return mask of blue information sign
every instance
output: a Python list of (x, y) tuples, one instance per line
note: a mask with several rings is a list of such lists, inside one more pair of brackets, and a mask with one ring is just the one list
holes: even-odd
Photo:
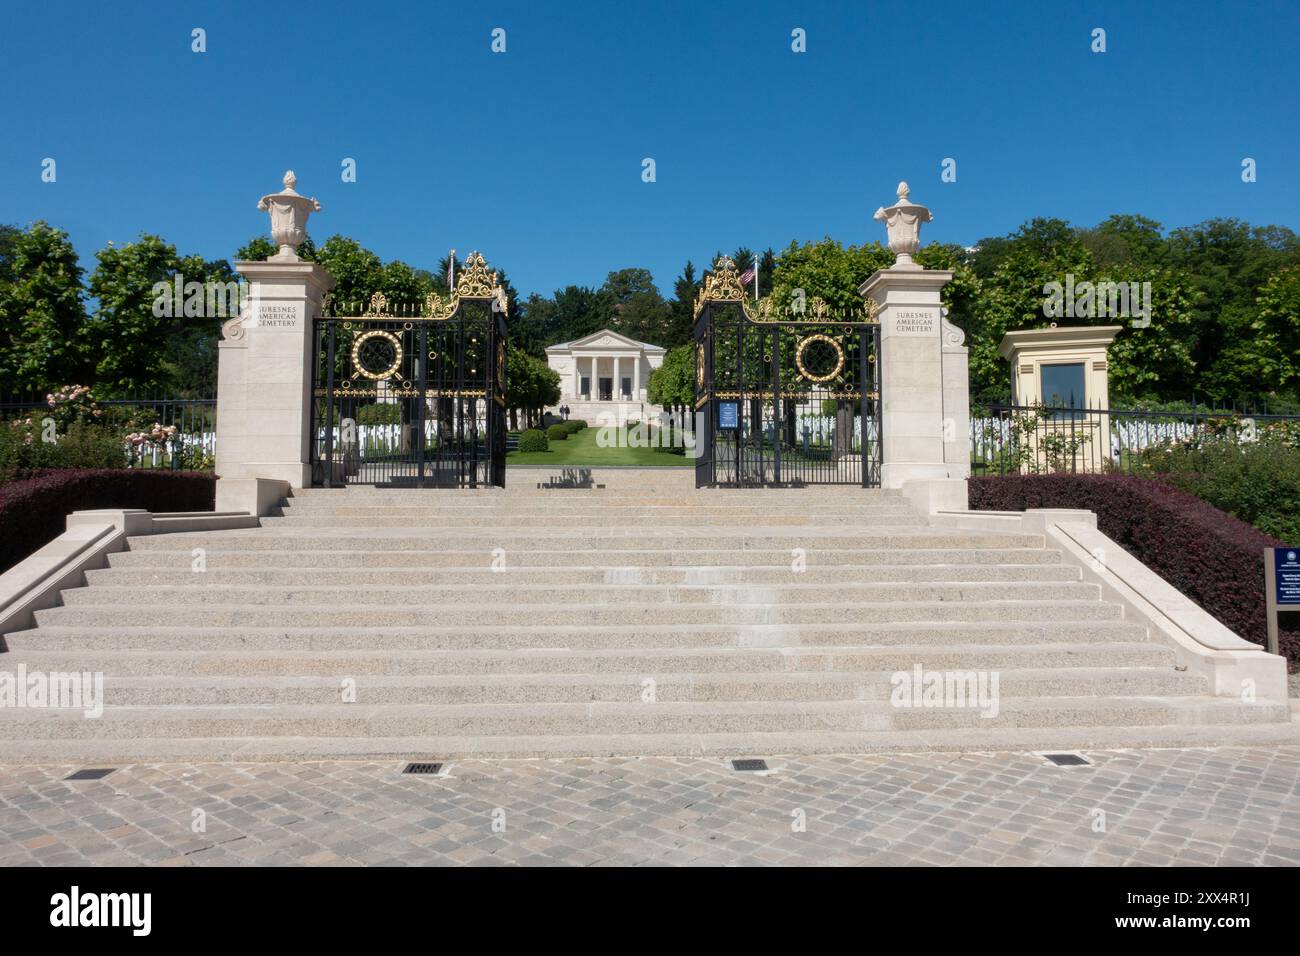
[(1300, 605), (1300, 548), (1274, 548), (1274, 561), (1276, 600), (1277, 605)]
[(734, 402), (721, 402), (718, 407), (719, 421), (719, 429), (736, 429), (738, 426), (738, 403)]

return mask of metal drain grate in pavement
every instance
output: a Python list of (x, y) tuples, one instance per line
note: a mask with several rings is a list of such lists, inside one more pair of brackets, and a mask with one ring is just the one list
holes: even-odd
[(1078, 754), (1068, 753), (1052, 753), (1043, 755), (1047, 760), (1058, 766), (1084, 766), (1091, 765), (1089, 760)]
[(78, 770), (63, 779), (68, 781), (79, 780), (95, 780), (102, 779), (114, 772), (117, 768), (93, 768)]
[(735, 759), (731, 762), (734, 771), (748, 772), (765, 771), (769, 769), (765, 760), (761, 759)]
[(423, 762), (410, 762), (401, 773), (405, 774), (426, 775), (437, 775), (442, 771), (443, 763)]

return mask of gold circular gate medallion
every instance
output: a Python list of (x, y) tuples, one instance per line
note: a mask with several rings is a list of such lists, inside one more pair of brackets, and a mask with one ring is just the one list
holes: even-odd
[[(801, 339), (794, 356), (800, 376), (812, 382), (826, 382), (839, 376), (844, 369), (845, 363), (845, 355), (841, 344), (835, 339), (825, 334), (817, 333)], [(810, 354), (809, 349), (814, 346), (818, 346)], [(829, 366), (831, 371), (824, 371)]]
[(354, 340), (351, 354), (352, 364), (356, 373), (375, 381), (391, 378), (398, 373), (403, 357), (403, 350), (399, 337), (390, 332), (382, 330), (371, 330), (362, 333)]

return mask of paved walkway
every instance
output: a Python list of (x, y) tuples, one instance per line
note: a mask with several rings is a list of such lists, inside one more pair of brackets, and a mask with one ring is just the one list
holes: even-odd
[(902, 756), (828, 756), (773, 759), (768, 775), (735, 772), (720, 761), (680, 758), (457, 761), (436, 778), (400, 775), (400, 764), (368, 762), (124, 766), (101, 781), (64, 782), (72, 767), (0, 767), (0, 865), (459, 864), (997, 864), (1300, 865), (1300, 746), (1270, 751), (1239, 749), (1091, 752), (1092, 766), (1060, 768), (1030, 754), (953, 754)]

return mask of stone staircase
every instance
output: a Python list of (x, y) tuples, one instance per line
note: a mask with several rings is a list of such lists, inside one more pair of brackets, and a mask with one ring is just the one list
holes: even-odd
[[(1296, 740), (1285, 705), (1209, 697), (1203, 680), (1177, 668), (1172, 650), (1156, 643), (1037, 536), (929, 528), (900, 495), (854, 488), (695, 491), (688, 471), (668, 468), (601, 489), (539, 489), (514, 469), (506, 491), (341, 489), (300, 491), (258, 529), (144, 536), (37, 617), (36, 628), (6, 635), (0, 670), (103, 672), (106, 710), (98, 720), (67, 710), (0, 709), (0, 760), (267, 759), (324, 756), (401, 756), (841, 752), (1177, 746)], [(924, 670), (997, 673), (997, 716), (970, 707), (896, 707), (891, 702), (891, 674)]]

